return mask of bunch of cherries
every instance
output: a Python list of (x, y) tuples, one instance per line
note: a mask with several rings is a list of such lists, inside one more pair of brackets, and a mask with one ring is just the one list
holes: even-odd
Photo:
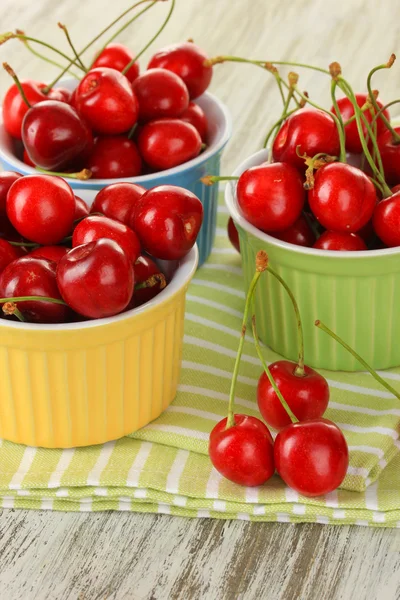
[(90, 209), (84, 201), (75, 195), (67, 182), (60, 177), (48, 175), (23, 176), (13, 172), (2, 172), (0, 176), (0, 303), (7, 317), (35, 323), (59, 323), (108, 317), (139, 306), (156, 296), (166, 285), (166, 278), (155, 260), (175, 261), (184, 257), (194, 245), (202, 223), (203, 207), (199, 199), (192, 193), (179, 187), (164, 185), (147, 190), (133, 183), (115, 183), (105, 187), (98, 193)]
[[(208, 123), (204, 110), (193, 101), (206, 91), (212, 78), (212, 66), (206, 64), (207, 56), (201, 48), (191, 41), (171, 45), (160, 50), (152, 57), (145, 71), (141, 74), (137, 58), (143, 51), (135, 56), (129, 48), (119, 43), (107, 43), (86, 67), (83, 61), (82, 52), (78, 54), (64, 25), (59, 24), (69, 39), (74, 56), (58, 77), (50, 85), (34, 80), (19, 80), (9, 65), (4, 63), (5, 68), (15, 81), (6, 93), (3, 103), (3, 120), (6, 131), (15, 139), (17, 152), (27, 164), (53, 174), (64, 174), (77, 178), (126, 178), (173, 168), (198, 156), (207, 145)], [(73, 92), (64, 87), (56, 87), (58, 80), (72, 66), (79, 67), (83, 75)], [(31, 43), (49, 45), (18, 31), (0, 36), (0, 44), (12, 38), (19, 38), (31, 49)], [(127, 23), (120, 31), (157, 2), (153, 2)], [(141, 0), (124, 12), (122, 16), (145, 1)], [(171, 15), (174, 5), (174, 1), (163, 27)], [(53, 48), (56, 53), (66, 55)]]

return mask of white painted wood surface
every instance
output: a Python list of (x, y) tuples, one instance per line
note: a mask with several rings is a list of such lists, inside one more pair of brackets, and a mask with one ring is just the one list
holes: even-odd
[[(392, 530), (312, 525), (259, 524), (173, 518), (166, 516), (118, 513), (72, 514), (4, 510), (0, 516), (0, 600), (63, 599), (205, 600), (235, 599), (392, 600), (400, 598), (400, 532)], [(341, 63), (344, 73), (357, 89), (363, 89), (366, 74), (372, 65), (386, 62), (391, 52), (399, 50), (400, 4), (398, 0), (236, 0), (178, 0), (176, 14), (154, 47), (192, 37), (212, 55), (233, 54), (270, 60), (294, 60), (326, 66), (335, 59)], [(250, 66), (224, 65), (216, 68), (212, 89), (231, 109), (235, 124), (235, 134), (225, 153), (222, 170), (227, 174), (248, 155), (259, 148), (266, 131), (279, 115), (279, 97), (271, 75)], [(82, 0), (0, 0), (0, 28), (3, 32), (17, 28), (65, 47), (63, 35), (56, 25), (59, 20), (68, 25), (78, 49), (128, 5), (130, 1)], [(21, 77), (51, 79), (56, 71), (29, 54), (17, 40), (0, 47), (0, 58), (9, 62)], [(119, 39), (136, 50), (141, 48), (161, 21), (168, 5), (162, 3)], [(329, 103), (329, 84), (324, 76), (301, 70), (300, 85), (318, 101)], [(374, 84), (385, 100), (400, 97), (400, 66), (395, 64), (391, 72), (379, 72)], [(10, 82), (6, 74), (0, 74), (0, 95), (4, 93)]]

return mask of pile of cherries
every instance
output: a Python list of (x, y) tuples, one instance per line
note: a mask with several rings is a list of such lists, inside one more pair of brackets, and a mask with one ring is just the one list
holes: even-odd
[[(9, 65), (3, 65), (16, 82), (8, 89), (3, 101), (3, 118), (5, 129), (15, 140), (16, 153), (28, 164), (54, 174), (66, 174), (79, 178), (125, 178), (166, 170), (182, 164), (198, 156), (207, 145), (208, 127), (207, 116), (194, 100), (204, 93), (211, 81), (213, 68), (206, 64), (207, 57), (203, 50), (191, 41), (168, 46), (155, 53), (144, 72), (140, 73), (139, 63), (130, 49), (120, 43), (110, 42), (96, 55), (89, 66), (85, 67), (79, 54), (73, 64), (80, 66), (83, 76), (72, 93), (68, 88), (55, 86), (59, 77), (50, 85), (29, 79), (20, 81)], [(0, 42), (15, 37), (27, 42), (30, 38), (21, 32), (5, 34)]]
[(2, 172), (0, 176), (0, 302), (7, 317), (35, 323), (60, 323), (108, 317), (139, 306), (155, 297), (168, 282), (155, 260), (177, 261), (185, 256), (195, 243), (203, 219), (203, 208), (199, 199), (192, 193), (179, 187), (164, 185), (147, 190), (133, 183), (115, 183), (105, 187), (98, 193), (90, 209), (84, 201), (75, 195), (66, 181), (60, 177), (45, 175), (22, 176), (13, 172)]

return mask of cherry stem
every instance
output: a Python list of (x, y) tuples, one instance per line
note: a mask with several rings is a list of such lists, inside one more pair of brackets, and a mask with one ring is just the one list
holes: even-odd
[(18, 247), (39, 247), (40, 245), (40, 244), (28, 242), (19, 242), (7, 240), (4, 241), (7, 241), (10, 245)]
[(40, 301), (63, 305), (68, 306), (63, 300), (54, 298), (38, 296), (23, 296), (19, 297), (0, 298), (0, 305), (9, 302), (15, 302), (36, 301)]
[[(69, 64), (65, 71), (66, 72), (70, 67), (74, 65), (83, 70), (81, 66), (77, 63), (75, 58), (73, 59), (61, 51), (47, 43), (35, 38), (20, 33), (16, 33), (12, 35), (13, 38), (17, 38), (25, 41), (29, 41), (43, 46), (49, 49), (58, 54), (68, 61)], [(50, 90), (52, 86), (48, 87)]]
[(226, 181), (235, 180), (235, 181), (239, 180), (239, 177), (235, 176), (215, 176), (207, 175), (203, 177), (199, 180), (205, 185), (210, 186), (220, 181)]
[(342, 116), (337, 103), (336, 95), (337, 81), (333, 79), (332, 78), (331, 87), (331, 97), (334, 109), (345, 137), (344, 125), (345, 126)]
[[(367, 79), (367, 87), (370, 99), (372, 104), (376, 111), (381, 110), (374, 95), (372, 89), (372, 76), (378, 71), (384, 69), (390, 69), (396, 59), (396, 55), (392, 54), (389, 59), (389, 61), (385, 64), (380, 65), (372, 69), (369, 73)], [(400, 136), (394, 129), (382, 111), (380, 117), (383, 122), (388, 130), (392, 133), (393, 139), (396, 143), (400, 143)]]
[[(34, 55), (44, 61), (57, 67), (61, 69), (65, 69), (63, 65), (51, 59), (37, 51), (31, 46), (27, 40), (21, 39), (20, 41), (23, 43), (27, 50), (28, 50)], [(73, 77), (77, 79), (79, 79), (78, 75), (76, 75), (73, 71), (69, 70), (68, 69), (68, 73)], [(19, 34), (25, 35), (24, 31), (18, 30), (15, 32)]]
[(264, 359), (260, 345), (256, 329), (256, 317), (254, 313), (254, 300), (252, 306), (253, 311), (252, 320), (252, 329), (254, 341), (257, 353), (266, 374), (272, 386), (282, 405), (293, 423), (299, 422), (299, 421), (282, 395), (275, 381), (267, 364)]
[(266, 252), (262, 251), (259, 251), (256, 256), (256, 271), (251, 282), (247, 293), (244, 310), (241, 330), (241, 334), (231, 382), (226, 430), (235, 425), (234, 414), (234, 404), (236, 384), (242, 355), (250, 307), (253, 295), (259, 279), (263, 271), (266, 270), (268, 263), (268, 258)]
[(4, 62), (3, 67), (6, 71), (13, 79), (23, 100), (28, 107), (29, 108), (33, 107), (32, 106), (29, 102), (27, 98), (20, 82), (19, 79), (14, 71), (10, 66), (8, 63)]
[(150, 40), (142, 49), (126, 66), (121, 73), (125, 75), (131, 67), (142, 55), (159, 36), (162, 32), (166, 26), (170, 19), (174, 10), (176, 0), (172, 0), (172, 3), (169, 11), (163, 23), (154, 36)]
[(135, 285), (135, 291), (143, 289), (151, 288), (157, 285), (158, 284), (160, 285), (160, 289), (164, 289), (166, 286), (166, 280), (165, 276), (161, 273), (156, 273), (148, 278), (148, 279), (139, 283)]
[(380, 376), (378, 374), (362, 357), (345, 342), (336, 334), (323, 323), (319, 320), (315, 321), (315, 325), (330, 336), (341, 345), (355, 358), (359, 361), (359, 362), (374, 378), (377, 381), (397, 398), (400, 400), (400, 393), (398, 392)]
[(12, 302), (7, 302), (3, 304), (2, 309), (4, 314), (10, 316), (15, 316), (19, 321), (23, 322), (27, 321), (26, 320), (20, 310), (18, 309), (16, 304)]
[(207, 62), (210, 66), (226, 62), (234, 62), (247, 63), (265, 67), (266, 64), (271, 65), (283, 65), (287, 66), (305, 68), (313, 70), (329, 75), (329, 71), (325, 69), (311, 65), (301, 63), (286, 61), (271, 61), (248, 59), (245, 58), (227, 55), (219, 56), (209, 59)]
[(54, 176), (58, 176), (60, 177), (73, 179), (85, 181), (92, 177), (92, 172), (88, 169), (82, 169), (82, 171), (74, 173), (67, 173), (51, 171), (46, 170), (39, 167), (35, 167), (36, 170), (42, 173)]
[(275, 129), (279, 128), (283, 121), (285, 121), (288, 117), (294, 113), (299, 110), (300, 107), (296, 107), (282, 116), (280, 118), (278, 121), (276, 121), (269, 131), (265, 139), (263, 146), (265, 149), (268, 145), (268, 143), (275, 130)]
[(84, 71), (87, 72), (87, 69), (83, 63), (78, 53), (77, 52), (75, 47), (73, 43), (68, 30), (66, 26), (63, 24), (59, 22), (58, 27), (64, 32), (68, 42), (79, 64)]

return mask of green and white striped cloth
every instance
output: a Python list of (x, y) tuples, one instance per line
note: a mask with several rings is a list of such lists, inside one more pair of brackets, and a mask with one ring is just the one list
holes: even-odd
[[(342, 428), (350, 448), (350, 466), (341, 490), (317, 499), (307, 499), (287, 488), (276, 475), (261, 488), (244, 488), (224, 480), (212, 467), (207, 454), (209, 432), (226, 414), (230, 381), (238, 343), (244, 300), (243, 286), (239, 255), (231, 248), (226, 235), (227, 214), (221, 199), (216, 244), (210, 259), (198, 272), (188, 291), (184, 351), (181, 379), (178, 394), (171, 407), (155, 421), (130, 437), (102, 445), (72, 450), (51, 450), (30, 448), (3, 441), (0, 447), (0, 506), (7, 508), (23, 508), (78, 511), (121, 510), (170, 514), (179, 516), (227, 518), (260, 521), (311, 522), (342, 524), (353, 524), (400, 527), (400, 461), (399, 444), (400, 403), (377, 384), (370, 375), (326, 372), (331, 388), (331, 400), (327, 416)], [(261, 370), (250, 338), (245, 344), (237, 390), (236, 411), (258, 416), (255, 387)], [(400, 368), (383, 374), (395, 384), (400, 385)], [(273, 362), (278, 356), (265, 348), (266, 359)]]

